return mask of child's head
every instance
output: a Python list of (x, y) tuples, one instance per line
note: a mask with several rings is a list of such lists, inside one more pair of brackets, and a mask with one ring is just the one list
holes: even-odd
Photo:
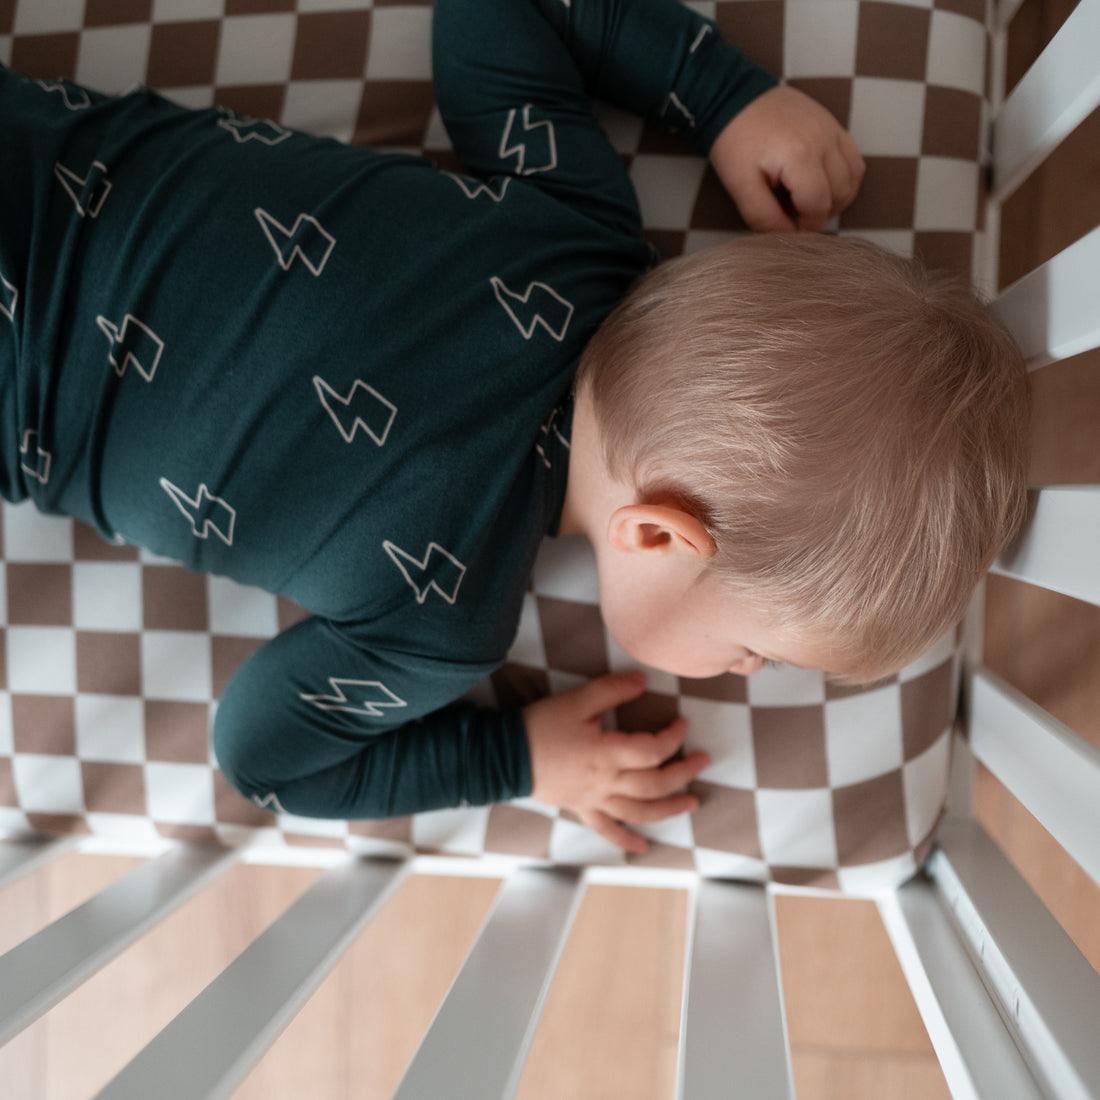
[(717, 547), (707, 570), (772, 626), (828, 641), (857, 679), (871, 679), (900, 668), (960, 619), (978, 581), (1023, 518), (1029, 392), (1022, 357), (1011, 337), (964, 285), (858, 240), (801, 234), (746, 238), (661, 265), (645, 276), (594, 336), (581, 363), (577, 384), (592, 401), (608, 473), (635, 488), (638, 501), (675, 500), (702, 523)]

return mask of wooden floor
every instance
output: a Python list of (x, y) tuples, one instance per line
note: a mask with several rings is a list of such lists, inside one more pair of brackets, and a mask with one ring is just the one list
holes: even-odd
[[(398, 891), (234, 1096), (238, 1100), (309, 1096), (310, 1100), (382, 1100), (390, 1095), (490, 906), (497, 884), (488, 879), (411, 877)], [(581, 906), (518, 1093), (519, 1100), (666, 1100), (673, 1095), (686, 915), (683, 891), (593, 885)], [(317, 877), (319, 871), (238, 865), (0, 1051), (0, 1095), (7, 1100), (84, 1100), (95, 1093)], [(777, 918), (795, 1077), (800, 1098), (930, 1100), (949, 1093), (872, 902), (785, 897), (778, 899)], [(74, 854), (10, 887), (1, 898), (0, 952), (67, 911), (136, 865), (137, 860)]]
[[(491, 905), (497, 884), (489, 879), (414, 877), (403, 885), (235, 1095), (237, 1100), (308, 1097), (312, 1100), (387, 1098)], [(522, 1100), (666, 1100), (673, 1095), (686, 908), (681, 892), (598, 885), (585, 896), (518, 1094)], [(315, 879), (317, 870), (237, 866), (0, 1051), (0, 1096), (8, 1100), (83, 1100), (93, 1094)], [(776, 922), (798, 1100), (939, 1100), (949, 1093), (874, 906), (862, 901), (779, 897)], [(1100, 610), (996, 578), (988, 589), (986, 647), (991, 667), (1100, 746)], [(1094, 115), (1005, 207), (1002, 267), (1007, 283), (1100, 222), (1100, 117)], [(1096, 967), (1100, 970), (1100, 891), (990, 776), (981, 773), (974, 788), (977, 813)], [(1100, 482), (1100, 361), (1095, 353), (1036, 374), (1035, 482)], [(136, 864), (129, 859), (71, 855), (0, 894), (0, 953), (95, 893)], [(1018, 15), (1010, 67), (1020, 72), (1073, 6), (1072, 0), (1027, 0)]]

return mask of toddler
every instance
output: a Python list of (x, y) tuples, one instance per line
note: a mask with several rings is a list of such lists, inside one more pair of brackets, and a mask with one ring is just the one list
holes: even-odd
[(650, 735), (601, 730), (600, 714), (644, 690), (642, 675), (613, 675), (523, 709), (483, 710), (455, 700), (505, 659), (542, 536), (583, 533), (595, 547), (603, 610), (611, 633), (639, 661), (689, 677), (752, 672), (766, 659), (809, 665), (858, 682), (894, 671), (952, 622), (1022, 512), (1024, 385), (1018, 351), (976, 301), (869, 246), (801, 233), (748, 239), (654, 268), (626, 169), (591, 114), (590, 96), (602, 96), (681, 132), (707, 154), (750, 226), (759, 230), (816, 230), (855, 196), (863, 165), (849, 137), (823, 108), (750, 63), (709, 22), (672, 0), (436, 0), (433, 65), (439, 109), (467, 174), (442, 171), (422, 159), (341, 145), (221, 110), (186, 111), (141, 88), (120, 98), (0, 71), (0, 493), (92, 524), (102, 535), (293, 598), (312, 615), (270, 641), (242, 666), (219, 699), (213, 739), (221, 770), (248, 798), (275, 811), (336, 818), (380, 817), (528, 795), (567, 807), (613, 843), (638, 852), (645, 842), (628, 827), (694, 808), (686, 786), (708, 762), (701, 752), (679, 758), (684, 722)]

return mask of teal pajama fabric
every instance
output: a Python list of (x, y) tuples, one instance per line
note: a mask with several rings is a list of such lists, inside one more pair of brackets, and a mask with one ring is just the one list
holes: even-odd
[(525, 795), (532, 785), (521, 712), (484, 710), (454, 701), (505, 659), (540, 539), (556, 531), (568, 469), (572, 374), (587, 338), (651, 262), (629, 176), (590, 112), (590, 96), (603, 96), (687, 133), (703, 151), (734, 112), (775, 81), (722, 41), (713, 26), (671, 0), (439, 0), (435, 7), (434, 76), (443, 118), (468, 175), (443, 171), (419, 158), (373, 152), (214, 109), (186, 110), (143, 88), (118, 98), (0, 70), (0, 482), (3, 497), (85, 520), (105, 536), (296, 599), (312, 616), (270, 641), (239, 669), (219, 701), (214, 732), (218, 762), (232, 782), (258, 803), (305, 816), (378, 817)]

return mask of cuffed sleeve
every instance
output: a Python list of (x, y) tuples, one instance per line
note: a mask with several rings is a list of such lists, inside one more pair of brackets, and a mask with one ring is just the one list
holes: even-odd
[(311, 618), (269, 641), (236, 672), (219, 701), (214, 727), (215, 754), (224, 774), (248, 799), (303, 816), (335, 818), (380, 818), (463, 804), (482, 804), (527, 795), (531, 788), (530, 764), (522, 713), (518, 710), (491, 710), (452, 700), (478, 681), (492, 667), (365, 650), (323, 619)]
[(437, 100), (457, 153), (469, 169), (483, 175), (518, 175), (604, 217), (638, 219), (633, 192), (621, 159), (590, 111), (592, 97), (603, 99), (684, 136), (705, 154), (725, 124), (742, 108), (777, 82), (771, 74), (749, 61), (737, 47), (723, 40), (717, 26), (675, 0), (436, 0), (433, 62)]

